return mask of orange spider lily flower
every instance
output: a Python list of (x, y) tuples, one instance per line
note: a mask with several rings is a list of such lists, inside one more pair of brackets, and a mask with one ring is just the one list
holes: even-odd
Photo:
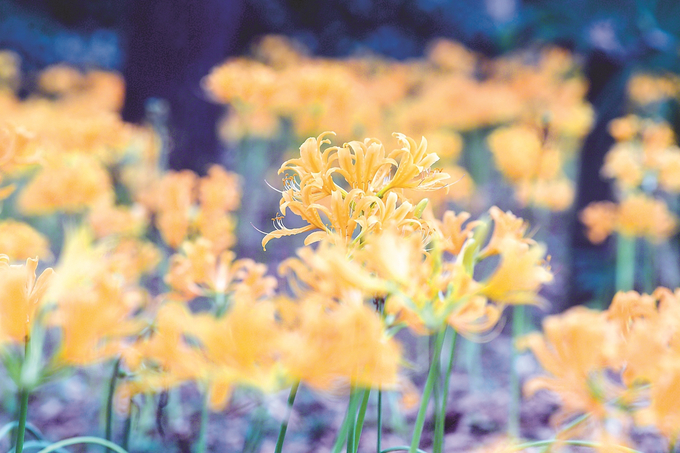
[(274, 305), (266, 301), (257, 302), (248, 297), (236, 296), (227, 314), (219, 319), (210, 314), (193, 315), (186, 328), (187, 333), (200, 342), (202, 354), (206, 361), (201, 377), (208, 383), (210, 408), (215, 411), (222, 410), (226, 405), (235, 385), (248, 385), (270, 391), (274, 389), (280, 380), (279, 359), (281, 355), (282, 335), (275, 314)]
[(321, 303), (313, 298), (307, 298), (299, 303), (297, 326), (291, 333), (292, 339), (291, 351), (284, 359), (284, 364), (292, 378), (301, 381), (317, 390), (336, 390), (348, 385), (367, 388), (372, 387), (391, 388), (398, 383), (397, 371), (401, 358), (400, 349), (393, 339), (387, 338), (379, 315), (360, 301), (346, 299), (340, 304)]
[(602, 243), (616, 228), (617, 216), (617, 208), (615, 204), (611, 202), (605, 201), (603, 202), (595, 202), (591, 203), (579, 214), (579, 218), (586, 227), (586, 235), (590, 241), (596, 244)]
[(308, 138), (300, 147), (300, 158), (291, 159), (283, 163), (279, 171), (279, 175), (289, 170), (297, 174), (300, 179), (300, 187), (311, 185), (318, 191), (328, 196), (336, 187), (331, 176), (330, 170), (333, 168), (333, 163), (338, 157), (336, 153), (337, 148), (331, 147), (321, 150), (322, 145), (332, 143), (326, 137), (329, 135), (334, 135), (334, 132), (324, 132), (316, 138), (312, 137)]
[(387, 285), (385, 281), (373, 275), (358, 261), (350, 258), (351, 251), (342, 244), (333, 244), (332, 237), (327, 240), (321, 241), (315, 251), (308, 246), (297, 250), (298, 258), (290, 258), (281, 263), (278, 270), (279, 274), (288, 277), (289, 286), (296, 295), (300, 296), (312, 292), (320, 294), (334, 300), (341, 300), (349, 293), (358, 291), (366, 295), (381, 294), (386, 291)]
[(70, 292), (59, 300), (55, 311), (50, 314), (49, 323), (61, 327), (61, 341), (55, 360), (68, 365), (83, 366), (105, 360), (121, 353), (125, 345), (125, 339), (140, 332), (145, 326), (144, 321), (131, 317), (135, 310), (139, 308), (140, 300), (138, 292), (126, 290), (112, 278), (102, 278), (90, 288), (82, 288), (77, 291)]
[(30, 337), (31, 329), (44, 298), (54, 271), (50, 267), (41, 273), (40, 277), (36, 278), (36, 271), (38, 264), (38, 259), (28, 258), (25, 265), (9, 265), (9, 257), (0, 254), (0, 293), (2, 297), (0, 301), (2, 315), (0, 319), (0, 344), (7, 342), (23, 343)]
[(565, 415), (576, 413), (590, 413), (600, 420), (606, 415), (605, 404), (620, 392), (619, 388), (607, 383), (602, 372), (615, 351), (612, 346), (616, 335), (611, 325), (607, 323), (604, 314), (582, 307), (575, 307), (559, 315), (546, 317), (543, 323), (543, 334), (534, 333), (521, 338), (518, 342), (519, 348), (529, 348), (550, 376), (532, 378), (524, 385), (524, 390), (529, 396), (541, 389), (551, 390), (558, 394), (563, 403)]
[(94, 205), (88, 215), (88, 220), (96, 239), (114, 235), (125, 236), (138, 236), (144, 232), (148, 223), (148, 214), (145, 208), (138, 204), (131, 207), (114, 205), (110, 198)]
[(446, 211), (443, 216), (442, 221), (434, 220), (435, 229), (441, 238), (441, 246), (443, 250), (454, 255), (458, 255), (463, 245), (467, 239), (471, 237), (472, 231), (478, 224), (478, 222), (468, 222), (464, 228), (461, 226), (470, 218), (470, 214), (466, 212), (461, 212), (458, 214), (452, 211)]
[(506, 238), (498, 244), (501, 259), (500, 263), (491, 276), (484, 282), (480, 293), (490, 299), (499, 303), (516, 304), (540, 304), (537, 293), (542, 285), (552, 281), (553, 275), (545, 261), (545, 246), (538, 244), (531, 244), (511, 238)]
[[(23, 166), (39, 162), (35, 136), (22, 128), (10, 125), (0, 123), (0, 182), (4, 174), (12, 172)], [(15, 185), (10, 185), (0, 188), (0, 200), (7, 198), (15, 189)]]
[(615, 295), (607, 311), (607, 318), (617, 324), (621, 332), (624, 337), (630, 333), (634, 323), (641, 319), (646, 319), (653, 320), (658, 315), (657, 308), (657, 298), (651, 295), (641, 294), (635, 291), (630, 291), (626, 292), (618, 291)]
[(405, 188), (417, 188), (420, 190), (437, 190), (444, 187), (443, 180), (448, 179), (449, 175), (441, 172), (433, 172), (429, 174), (423, 175), (439, 158), (436, 153), (427, 153), (427, 140), (423, 136), (418, 146), (413, 139), (403, 134), (395, 133), (394, 135), (402, 145), (402, 148), (393, 151), (387, 156), (397, 162), (397, 168), (393, 177), (389, 177), (387, 184), (382, 187), (377, 195), (380, 197), (389, 190)]
[[(383, 145), (376, 139), (350, 142), (342, 147), (328, 147), (322, 151), (321, 146), (330, 142), (324, 139), (326, 133), (316, 138), (309, 138), (300, 148), (301, 158), (285, 161), (278, 173), (289, 170), (297, 175), (285, 177), (280, 207), (283, 217), (288, 209), (303, 219), (309, 225), (293, 229), (285, 228), (277, 216), (279, 229), (266, 235), (262, 242), (264, 248), (271, 239), (318, 230), (307, 237), (305, 244), (317, 241), (329, 232), (339, 233), (349, 242), (358, 226), (363, 235), (374, 229), (378, 230), (390, 224), (402, 226), (410, 223), (422, 225), (416, 214), (416, 207), (394, 191), (399, 189), (414, 188), (421, 190), (435, 190), (445, 187), (449, 175), (442, 172), (430, 172), (430, 166), (439, 159), (435, 153), (427, 153), (425, 139), (418, 145), (411, 139), (401, 134), (394, 134), (402, 144), (402, 148), (393, 151), (387, 156)], [(344, 184), (333, 180), (334, 174), (344, 178)]]
[(190, 223), (190, 209), (195, 199), (194, 188), (197, 178), (195, 174), (188, 170), (178, 172), (168, 172), (161, 181), (156, 194), (158, 214), (156, 220), (156, 224), (159, 229), (164, 240), (170, 247), (177, 249), (188, 234)]
[(59, 211), (70, 213), (82, 212), (103, 200), (112, 197), (113, 191), (111, 179), (107, 171), (99, 161), (91, 156), (80, 153), (71, 153), (66, 156), (62, 155), (45, 164), (37, 174), (19, 194), (18, 205), (21, 212), (31, 215), (43, 215)]
[(677, 229), (677, 217), (669, 211), (667, 205), (662, 200), (658, 200), (645, 195), (640, 194), (631, 196), (622, 201), (619, 207), (617, 221), (618, 219), (617, 230), (623, 234), (629, 236), (644, 237), (653, 242), (659, 242), (671, 236)]
[(494, 227), (492, 235), (487, 245), (481, 253), (482, 258), (502, 253), (502, 244), (507, 237), (523, 243), (533, 243), (532, 239), (524, 238), (529, 225), (525, 220), (516, 216), (509, 211), (505, 212), (493, 205), (489, 210), (489, 215), (493, 221)]
[(203, 238), (199, 238), (195, 241), (182, 244), (182, 252), (172, 256), (170, 260), (170, 268), (165, 278), (166, 282), (174, 292), (171, 297), (187, 300), (203, 295), (211, 296), (217, 294), (225, 294), (234, 292), (251, 294), (255, 298), (272, 294), (276, 285), (276, 280), (270, 276), (265, 276), (266, 266), (247, 259), (235, 260), (235, 254), (229, 250), (216, 254), (211, 242)]
[(133, 374), (131, 378), (123, 382), (117, 389), (117, 408), (124, 409), (129, 403), (129, 399), (137, 393), (151, 393), (161, 391), (201, 377), (206, 363), (197, 349), (188, 345), (185, 336), (187, 328), (193, 318), (189, 311), (183, 306), (172, 302), (162, 305), (157, 314), (153, 328), (149, 335), (141, 338), (133, 345), (123, 350), (122, 355), (123, 362)]
[(680, 362), (677, 355), (669, 357), (664, 357), (659, 364), (660, 371), (652, 384), (650, 391), (650, 407), (643, 408), (636, 413), (636, 422), (642, 425), (654, 425), (663, 435), (667, 437), (673, 446), (680, 436), (680, 387), (678, 383), (680, 379)]
[(52, 255), (47, 238), (27, 224), (10, 219), (0, 222), (0, 248), (12, 261), (17, 260), (25, 260), (31, 257), (39, 256), (43, 259), (51, 259)]

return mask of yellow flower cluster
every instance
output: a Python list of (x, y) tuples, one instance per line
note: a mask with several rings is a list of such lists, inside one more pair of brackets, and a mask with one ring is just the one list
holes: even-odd
[[(272, 232), (264, 241), (298, 232), (312, 232), (307, 242), (316, 242), (315, 249), (307, 245), (280, 265), (279, 274), (288, 280), (290, 292), (276, 292), (276, 279), (266, 275), (266, 266), (247, 259), (238, 259), (228, 250), (218, 251), (204, 235), (185, 242), (171, 259), (165, 280), (170, 288), (157, 306), (145, 311), (152, 324), (123, 355), (123, 363), (132, 374), (117, 393), (122, 406), (134, 393), (153, 392), (190, 381), (197, 381), (207, 390), (212, 410), (224, 408), (234, 388), (242, 385), (271, 390), (296, 381), (317, 390), (332, 391), (353, 387), (394, 389), (404, 385), (400, 375), (401, 349), (389, 332), (405, 326), (420, 334), (438, 331), (449, 325), (465, 335), (475, 336), (494, 329), (506, 304), (539, 303), (538, 289), (552, 279), (543, 247), (526, 237), (527, 223), (511, 214), (492, 207), (489, 221), (468, 222), (470, 214), (447, 212), (441, 221), (421, 216), (422, 206), (414, 206), (399, 192), (404, 188), (434, 190), (442, 187), (443, 174), (428, 171), (438, 156), (428, 152), (424, 139), (420, 144), (398, 134), (402, 147), (388, 153), (376, 138), (328, 148), (324, 137), (310, 138), (300, 147), (300, 157), (283, 163), (282, 170), (295, 174), (286, 178), (281, 205), (308, 221), (309, 227)], [(478, 262), (497, 256), (490, 273), (481, 281), (474, 280), (474, 269)], [(209, 297), (209, 309), (195, 314), (184, 304)], [(493, 233), (486, 237), (493, 221)]]
[[(18, 58), (10, 58), (4, 52), (0, 58), (0, 89), (0, 172), (5, 176), (17, 179), (23, 176), (37, 164), (42, 165), (26, 187), (21, 190), (19, 204), (22, 212), (31, 215), (42, 215), (57, 211), (72, 213), (81, 212), (113, 196), (112, 181), (107, 169), (121, 163), (126, 156), (155, 153), (156, 144), (148, 139), (149, 131), (122, 121), (119, 114), (124, 96), (124, 82), (118, 74), (100, 71), (91, 71), (84, 73), (64, 65), (49, 67), (38, 75), (38, 91), (25, 98), (19, 97), (17, 91), (21, 74)], [(0, 198), (5, 198), (12, 190), (12, 186), (6, 186), (0, 193)], [(15, 82), (2, 82), (11, 79)]]
[(0, 248), (11, 261), (21, 261), (38, 256), (47, 259), (51, 258), (52, 254), (49, 247), (49, 240), (41, 233), (29, 225), (12, 219), (8, 219), (0, 222)]
[[(20, 99), (16, 93), (21, 74), (11, 54), (0, 54), (0, 176), (17, 180), (16, 209), (55, 226), (63, 213), (80, 225), (65, 225), (65, 239), (54, 267), (38, 273), (38, 259), (52, 259), (48, 243), (37, 230), (13, 221), (0, 222), (5, 256), (0, 254), (0, 344), (4, 356), (20, 370), (8, 370), (24, 395), (58, 370), (116, 359), (123, 372), (116, 397), (122, 410), (136, 394), (157, 392), (192, 381), (205, 392), (211, 410), (223, 410), (236, 387), (247, 386), (269, 391), (301, 383), (321, 392), (377, 388), (388, 390), (412, 389), (402, 371), (402, 348), (393, 335), (404, 327), (418, 334), (444, 333), (448, 327), (473, 339), (497, 329), (506, 305), (541, 304), (540, 289), (553, 278), (544, 247), (529, 237), (527, 222), (494, 206), (479, 220), (467, 213), (448, 211), (436, 218), (422, 194), (440, 198), (462, 171), (457, 166), (435, 167), (441, 157), (455, 162), (464, 146), (457, 131), (510, 122), (533, 125), (548, 111), (552, 114), (548, 138), (533, 135), (530, 126), (509, 126), (496, 132), (509, 155), (539, 156), (540, 166), (519, 171), (498, 155), (498, 164), (522, 194), (522, 184), (561, 181), (564, 154), (551, 150), (583, 135), (591, 119), (580, 78), (568, 75), (575, 65), (568, 53), (552, 50), (542, 53), (536, 64), (524, 64), (518, 56), (489, 62), (446, 40), (434, 45), (426, 60), (404, 64), (371, 59), (356, 59), (343, 62), (309, 58), (281, 39), (268, 39), (257, 50), (257, 60), (235, 60), (216, 70), (204, 82), (214, 96), (235, 110), (226, 127), (273, 132), (283, 117), (291, 121), (296, 134), (309, 134), (322, 124), (337, 125), (341, 137), (400, 126), (415, 134), (432, 132), (430, 143), (397, 133), (393, 149), (374, 137), (333, 146), (326, 133), (304, 140), (299, 155), (282, 163), (283, 186), (275, 230), (266, 234), (261, 244), (292, 234), (307, 234), (305, 246), (279, 266), (278, 273), (289, 285), (280, 290), (264, 264), (235, 256), (233, 229), (241, 195), (240, 177), (214, 165), (203, 178), (189, 171), (163, 171), (158, 164), (158, 140), (149, 130), (133, 127), (119, 118), (124, 86), (119, 76), (97, 71), (84, 73), (66, 66), (50, 67), (37, 77), (40, 93)], [(290, 212), (303, 220), (303, 226), (289, 229), (282, 223)], [(12, 192), (10, 185), (0, 192), (3, 199)], [(535, 201), (557, 206), (567, 202)], [(25, 258), (26, 265), (9, 264)]]
[[(277, 230), (266, 235), (262, 243), (263, 247), (272, 239), (288, 235), (321, 230), (309, 235), (305, 240), (306, 244), (315, 242), (333, 231), (342, 242), (355, 241), (354, 232), (359, 229), (359, 237), (369, 232), (391, 226), (402, 227), (408, 224), (420, 224), (419, 213), (423, 210), (400, 195), (400, 189), (417, 189), (421, 191), (432, 191), (445, 188), (448, 175), (431, 167), (440, 157), (427, 151), (427, 141), (423, 138), (419, 144), (402, 134), (394, 134), (402, 146), (388, 153), (382, 143), (375, 139), (352, 141), (340, 147), (329, 147), (322, 149), (323, 145), (330, 144), (330, 140), (323, 138), (330, 133), (326, 133), (316, 138), (308, 138), (300, 148), (300, 158), (292, 159), (282, 165), (278, 174), (289, 172), (284, 178), (284, 188), (280, 202), (281, 216), (276, 218)], [(293, 229), (286, 228), (282, 222), (288, 210), (303, 219), (308, 225)]]
[[(337, 60), (310, 57), (299, 51), (295, 44), (282, 37), (271, 36), (263, 39), (253, 59), (241, 58), (233, 59), (214, 69), (204, 82), (205, 89), (221, 102), (229, 103), (234, 110), (230, 116), (228, 130), (242, 134), (272, 134), (278, 127), (278, 118), (290, 118), (298, 136), (309, 135), (323, 126), (333, 126), (344, 139), (359, 127), (368, 134), (378, 134), (390, 129), (404, 130), (409, 134), (423, 134), (449, 128), (456, 130), (469, 130), (522, 118), (533, 121), (549, 112), (552, 125), (571, 136), (582, 136), (589, 128), (592, 118), (591, 108), (583, 101), (585, 86), (583, 79), (567, 75), (575, 67), (571, 56), (565, 51), (549, 49), (541, 53), (535, 64), (527, 63), (523, 55), (487, 61), (454, 42), (442, 40), (433, 43), (426, 59), (400, 63), (374, 57)], [(480, 67), (486, 71), (482, 80), (476, 75)]]
[(641, 73), (633, 76), (628, 80), (627, 89), (628, 96), (633, 102), (643, 106), (661, 101), (667, 100), (676, 96), (680, 91), (680, 82), (676, 75), (656, 75)]
[(662, 201), (643, 194), (636, 194), (625, 199), (618, 205), (611, 202), (594, 202), (588, 205), (580, 214), (580, 220), (586, 227), (586, 234), (590, 241), (597, 244), (603, 242), (613, 231), (629, 237), (642, 237), (652, 242), (658, 243), (671, 237), (677, 230), (677, 217), (669, 211), (667, 205)]
[[(549, 375), (530, 379), (524, 388), (529, 395), (540, 389), (548, 389), (558, 394), (564, 404), (555, 421), (564, 421), (575, 414), (589, 413), (590, 420), (587, 426), (595, 437), (601, 439), (614, 438), (619, 445), (631, 445), (625, 429), (635, 425), (654, 425), (673, 444), (678, 440), (680, 415), (680, 395), (676, 383), (679, 375), (678, 322), (680, 315), (680, 290), (673, 291), (659, 287), (650, 295), (633, 292), (617, 292), (608, 311), (601, 312), (581, 307), (574, 308), (560, 315), (550, 316), (544, 320), (542, 334), (535, 333), (524, 338), (521, 343), (534, 353)], [(607, 430), (608, 420), (617, 420), (624, 429), (619, 432)]]
[[(281, 124), (291, 123), (295, 137), (306, 137), (328, 128), (336, 131), (341, 140), (348, 140), (358, 133), (364, 136), (384, 136), (397, 129), (410, 136), (427, 136), (431, 147), (443, 160), (443, 169), (453, 177), (448, 182), (457, 181), (464, 173), (456, 163), (463, 144), (459, 132), (472, 131), (510, 123), (540, 129), (547, 123), (550, 129), (549, 152), (542, 153), (542, 172), (560, 173), (538, 179), (525, 175), (516, 190), (522, 204), (537, 204), (553, 210), (562, 210), (569, 206), (573, 197), (573, 185), (559, 169), (570, 158), (592, 123), (592, 109), (585, 100), (586, 84), (576, 69), (576, 63), (569, 53), (556, 49), (547, 49), (529, 58), (522, 54), (490, 60), (473, 53), (456, 43), (445, 40), (434, 41), (426, 58), (402, 63), (374, 57), (339, 59), (313, 58), (300, 51), (298, 46), (284, 37), (265, 37), (254, 52), (254, 57), (233, 59), (214, 69), (204, 80), (204, 87), (216, 101), (229, 104), (229, 112), (222, 128), (225, 140), (240, 140), (247, 136), (272, 137), (282, 132)], [(524, 161), (534, 165), (529, 149), (525, 155), (520, 136), (506, 153), (506, 144), (501, 142), (493, 150), (502, 172), (521, 173)], [(469, 200), (474, 189), (471, 178), (466, 178), (448, 194), (440, 191), (433, 201), (438, 205), (443, 197), (457, 201)], [(538, 171), (533, 167), (528, 174), (535, 175)]]
[(563, 170), (564, 162), (571, 158), (562, 151), (563, 147), (556, 146), (555, 140), (544, 137), (545, 132), (536, 128), (523, 125), (514, 125), (497, 129), (488, 136), (488, 143), (498, 170), (515, 189), (515, 196), (522, 206), (538, 206), (554, 211), (562, 211), (568, 208), (572, 203), (574, 195), (573, 183), (566, 175)]
[(654, 122), (650, 120), (644, 120), (634, 115), (614, 119), (610, 124), (609, 128), (611, 135), (618, 141), (607, 153), (601, 172), (603, 176), (614, 179), (618, 187), (625, 191), (639, 187), (645, 178), (653, 178), (660, 188), (671, 193), (678, 193), (680, 189), (680, 150), (675, 143), (675, 135), (669, 124), (662, 122)]
[(618, 205), (611, 202), (593, 202), (581, 212), (580, 218), (587, 228), (586, 234), (593, 243), (601, 243), (614, 231), (629, 237), (643, 237), (652, 242), (660, 242), (673, 235), (677, 228), (677, 219), (661, 198), (654, 198), (648, 194), (657, 188), (675, 194), (680, 190), (680, 149), (675, 144), (675, 136), (671, 128), (667, 123), (644, 120), (634, 115), (614, 119), (609, 126), (610, 134), (617, 140), (616, 144), (607, 152), (601, 172), (603, 176), (614, 179), (621, 200)]
[(231, 213), (240, 206), (240, 177), (214, 164), (208, 171), (208, 175), (200, 178), (190, 170), (170, 171), (157, 178), (150, 178), (144, 185), (130, 187), (135, 200), (142, 206), (155, 215), (155, 225), (159, 230), (165, 243), (174, 249), (179, 248), (184, 240), (201, 236), (209, 240), (217, 252), (225, 250), (233, 245), (235, 239), (232, 234), (234, 223)]

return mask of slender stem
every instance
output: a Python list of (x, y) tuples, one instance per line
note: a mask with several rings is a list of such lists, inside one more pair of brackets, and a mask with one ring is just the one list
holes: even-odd
[(362, 431), (369, 398), (370, 394), (370, 388), (363, 389), (363, 394), (358, 414), (357, 419), (356, 425), (354, 431), (354, 446), (353, 453), (357, 453), (358, 449), (358, 446)]
[(123, 449), (127, 450), (128, 448), (131, 433), (132, 419), (133, 401), (131, 399), (130, 403), (127, 416), (125, 420), (123, 434), (123, 441), (122, 445)]
[(288, 426), (290, 417), (292, 412), (292, 409), (300, 383), (298, 381), (293, 384), (290, 391), (287, 402), (287, 408), (286, 413), (281, 425), (275, 449), (275, 453), (281, 453), (285, 436), (287, 431)]
[[(442, 400), (442, 380), (441, 359), (436, 361), (436, 374), (434, 379), (433, 390), (433, 400), (434, 406), (433, 410), (435, 418), (435, 432), (436, 430), (436, 425), (438, 417), (443, 407), (445, 411), (446, 404)], [(437, 439), (433, 439), (433, 452), (437, 447)], [(444, 333), (445, 337), (442, 345), (442, 349), (446, 339), (446, 332)]]
[(28, 390), (24, 389), (20, 391), (20, 408), (18, 424), (16, 435), (15, 448), (15, 453), (22, 453), (23, 449), (26, 427), (26, 422), (28, 406), (29, 392)]
[[(26, 428), (26, 423), (28, 407), (29, 392), (28, 388), (22, 386), (20, 389), (20, 406), (18, 422), (15, 441), (15, 453), (22, 453), (24, 443)], [(24, 367), (29, 363), (30, 343), (30, 337), (26, 336), (24, 344), (24, 360), (21, 371), (22, 379), (19, 380), (23, 382)]]
[(348, 409), (348, 418), (349, 416), (347, 435), (347, 453), (354, 453), (355, 435), (356, 419), (357, 407), (359, 400), (359, 395), (362, 393), (355, 388), (352, 388), (352, 397), (350, 400), (350, 405)]
[(218, 318), (222, 317), (226, 312), (227, 310), (227, 299), (226, 294), (222, 292), (219, 292), (215, 294), (214, 300), (215, 304), (214, 306), (215, 316)]
[(267, 414), (266, 407), (261, 403), (251, 417), (247, 433), (244, 440), (243, 453), (255, 453), (259, 451), (263, 439), (262, 434), (264, 424)]
[(382, 417), (382, 401), (383, 393), (380, 387), (378, 391), (377, 410), (377, 431), (376, 452), (381, 453), (382, 433), (382, 426), (383, 422)]
[(643, 292), (650, 294), (654, 291), (656, 283), (655, 276), (655, 265), (654, 261), (655, 245), (648, 241), (643, 241), (643, 255), (644, 259), (643, 266)]
[[(382, 417), (382, 390), (381, 386), (378, 387), (377, 412), (377, 429), (376, 452), (380, 453), (381, 449), (382, 439), (382, 426), (383, 422)], [(382, 318), (384, 321), (385, 299), (377, 299), (377, 308)]]
[(416, 420), (410, 448), (408, 453), (416, 453), (421, 439), (425, 417), (429, 401), (433, 388), (435, 382), (440, 359), (440, 355), (446, 330), (442, 329), (437, 334), (435, 345), (429, 372), (423, 392), (420, 406)]
[(521, 390), (517, 368), (518, 352), (515, 343), (518, 337), (523, 334), (525, 321), (525, 307), (521, 305), (513, 307), (512, 340), (511, 368), (510, 371), (510, 402), (508, 424), (508, 435), (514, 438), (518, 438), (520, 433), (520, 418)]
[[(113, 372), (110, 379), (109, 384), (106, 406), (105, 431), (105, 439), (110, 442), (112, 438), (112, 426), (113, 402), (121, 361), (119, 357), (114, 364)], [(107, 452), (110, 450), (108, 448), (104, 450)]]
[(40, 450), (38, 453), (50, 453), (67, 446), (79, 444), (94, 444), (104, 446), (118, 453), (128, 453), (126, 449), (122, 448), (114, 443), (97, 437), (85, 436), (81, 437), (76, 437), (64, 440), (54, 443), (47, 447)]
[(200, 423), (199, 434), (196, 449), (196, 453), (205, 453), (206, 449), (207, 441), (207, 429), (209, 417), (209, 394), (206, 390), (204, 397), (201, 410)]
[(442, 378), (442, 385), (443, 383), (441, 399), (442, 403), (436, 416), (435, 421), (435, 429), (433, 445), (433, 453), (441, 453), (444, 449), (444, 433), (446, 413), (451, 372), (453, 367), (456, 347), (457, 332), (452, 329), (452, 338), (446, 371)]
[(479, 393), (482, 380), (481, 377), (481, 345), (477, 342), (466, 339), (464, 343), (464, 356), (465, 368), (468, 374), (469, 386), (470, 393)]
[(618, 233), (617, 238), (616, 275), (616, 291), (629, 291), (634, 288), (635, 278), (635, 263), (636, 241), (635, 237), (628, 236)]
[[(331, 453), (339, 453), (344, 445), (346, 440), (348, 436), (349, 427), (350, 423), (350, 418), (354, 418), (356, 411), (356, 400), (358, 400), (358, 393), (354, 391), (350, 393), (350, 399), (345, 417), (339, 431), (334, 445)], [(354, 409), (352, 412), (352, 407)]]

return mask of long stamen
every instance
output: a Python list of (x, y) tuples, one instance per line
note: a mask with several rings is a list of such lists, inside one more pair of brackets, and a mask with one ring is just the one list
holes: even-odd
[(258, 228), (251, 222), (250, 221), (251, 226), (257, 231), (262, 234), (266, 236), (266, 235), (270, 233), (268, 233)]
[(300, 190), (300, 186), (298, 182), (296, 180), (294, 175), (286, 174), (283, 179), (284, 189), (287, 190), (299, 191)]
[(280, 213), (278, 213), (275, 217), (271, 219), (274, 227), (276, 230), (285, 229), (286, 229), (285, 225), (283, 223), (284, 215)]
[(264, 182), (265, 182), (267, 186), (276, 191), (282, 194), (284, 193), (284, 191), (277, 189), (270, 184), (269, 184), (267, 180), (265, 178)]

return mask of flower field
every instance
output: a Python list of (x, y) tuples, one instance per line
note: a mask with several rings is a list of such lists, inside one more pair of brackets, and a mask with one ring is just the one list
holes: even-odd
[[(534, 47), (494, 58), (479, 55), (450, 40), (437, 40), (423, 57), (399, 62), (372, 54), (340, 59), (315, 56), (288, 37), (266, 36), (245, 56), (229, 59), (204, 75), (201, 94), (225, 109), (215, 129), (230, 156), (198, 173), (167, 168), (172, 142), (161, 120), (132, 125), (121, 119), (125, 82), (117, 73), (54, 65), (29, 78), (15, 52), (0, 52), (0, 379), (0, 448), (6, 451), (223, 452), (560, 452), (673, 452), (680, 433), (680, 294), (676, 246), (680, 153), (671, 121), (680, 86), (677, 76), (637, 72), (628, 79), (626, 113), (606, 125), (613, 143), (598, 174), (613, 185), (616, 199), (596, 201), (575, 214), (581, 149), (596, 120), (579, 56), (556, 46)], [(568, 301), (568, 221), (573, 216), (592, 244), (611, 244), (613, 284), (586, 306)]]

